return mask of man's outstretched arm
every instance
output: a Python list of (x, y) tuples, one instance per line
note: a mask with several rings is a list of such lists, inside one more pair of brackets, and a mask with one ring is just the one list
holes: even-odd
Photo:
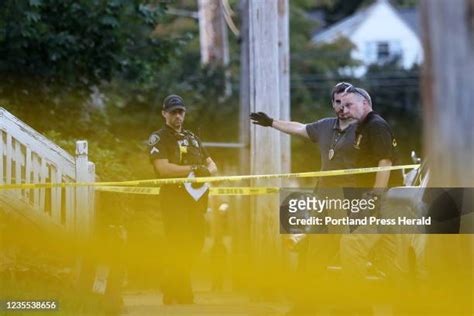
[(260, 125), (266, 127), (272, 127), (282, 132), (292, 135), (302, 136), (308, 138), (309, 138), (306, 128), (306, 125), (298, 122), (286, 121), (273, 119), (269, 117), (266, 113), (262, 112), (255, 113), (251, 113), (250, 118), (253, 124)]

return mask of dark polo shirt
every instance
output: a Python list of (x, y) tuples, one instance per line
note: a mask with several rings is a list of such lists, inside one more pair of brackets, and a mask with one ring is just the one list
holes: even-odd
[[(319, 144), (321, 159), (321, 171), (356, 168), (357, 151), (354, 147), (356, 124), (351, 124), (342, 131), (339, 127), (339, 122), (337, 118), (325, 118), (313, 123), (306, 124), (306, 130), (311, 141)], [(333, 177), (328, 177), (318, 178), (318, 188), (344, 187), (351, 187), (355, 186), (356, 182), (355, 176), (337, 176)], [(329, 159), (329, 152), (335, 142), (333, 159)]]
[[(380, 160), (385, 159), (390, 160), (394, 166), (398, 163), (398, 157), (397, 142), (389, 125), (380, 115), (372, 111), (366, 117), (363, 121), (358, 124), (355, 137), (354, 147), (357, 151), (357, 167), (364, 168), (373, 167), (377, 167)], [(358, 186), (370, 188), (374, 186), (376, 173), (359, 174), (357, 177)], [(399, 169), (391, 172), (389, 183), (389, 187), (399, 185), (401, 185), (401, 173)]]
[[(149, 148), (149, 157), (151, 162), (156, 159), (168, 159), (169, 162), (174, 164), (181, 165), (206, 164), (206, 160), (209, 156), (209, 154), (202, 144), (199, 138), (191, 132), (183, 129), (181, 133), (174, 130), (169, 126), (165, 124), (165, 126), (158, 131), (154, 132), (150, 135), (148, 143)], [(155, 171), (160, 178), (160, 176), (156, 170)]]

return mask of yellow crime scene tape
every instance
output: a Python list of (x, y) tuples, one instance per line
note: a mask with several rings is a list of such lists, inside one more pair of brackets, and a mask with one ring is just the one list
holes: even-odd
[[(277, 193), (281, 190), (277, 187), (217, 187), (215, 188), (210, 188), (209, 195), (214, 196), (220, 196), (224, 195), (229, 196), (252, 195), (261, 195)], [(106, 186), (100, 187), (100, 186), (95, 188), (96, 190), (106, 192), (124, 193), (131, 194), (154, 195), (160, 195), (160, 187), (128, 187)]]
[(358, 168), (322, 171), (295, 173), (269, 174), (265, 175), (220, 176), (210, 177), (184, 178), (151, 179), (147, 180), (120, 181), (112, 182), (78, 182), (56, 183), (33, 183), (11, 184), (4, 184), (0, 185), (0, 190), (13, 189), (31, 189), (69, 187), (83, 187), (87, 186), (92, 187), (155, 187), (167, 184), (196, 183), (210, 183), (228, 181), (259, 180), (279, 179), (302, 178), (312, 177), (317, 178), (321, 177), (338, 176), (358, 174), (371, 173), (382, 171), (388, 171), (406, 169), (412, 169), (419, 168), (420, 164), (405, 165), (384, 167)]

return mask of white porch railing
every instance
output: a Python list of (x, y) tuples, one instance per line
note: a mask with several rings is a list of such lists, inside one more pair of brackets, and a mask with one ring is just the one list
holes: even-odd
[[(71, 155), (4, 109), (0, 107), (0, 184), (44, 183), (95, 182), (95, 165), (88, 161), (88, 154), (87, 141), (76, 141), (76, 158)], [(12, 190), (0, 190), (0, 208), (6, 211), (13, 211), (35, 222), (50, 225), (73, 232), (88, 233), (92, 230), (94, 215), (94, 190), (89, 187), (65, 187), (63, 188), (20, 189)]]

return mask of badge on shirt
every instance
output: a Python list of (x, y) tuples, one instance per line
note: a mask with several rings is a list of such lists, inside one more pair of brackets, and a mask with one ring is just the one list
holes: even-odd
[(332, 160), (335, 154), (335, 152), (333, 148), (331, 148), (328, 153), (328, 156), (329, 160)]
[(360, 145), (363, 135), (361, 134), (360, 133), (357, 137), (356, 143), (354, 144), (354, 148), (359, 149), (360, 149)]

